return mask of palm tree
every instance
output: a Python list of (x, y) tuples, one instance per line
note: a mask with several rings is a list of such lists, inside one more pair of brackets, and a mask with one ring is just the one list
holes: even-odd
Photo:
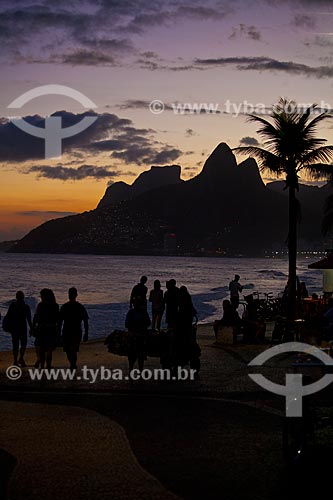
[(323, 236), (326, 237), (329, 235), (331, 236), (331, 232), (333, 227), (333, 195), (329, 195), (325, 201), (324, 208), (323, 218), (321, 227)]
[(316, 137), (317, 126), (329, 116), (328, 112), (318, 113), (318, 107), (315, 103), (305, 110), (300, 110), (295, 101), (290, 101), (281, 97), (278, 104), (274, 106), (271, 115), (271, 121), (255, 115), (248, 115), (248, 121), (258, 123), (260, 127), (257, 132), (262, 137), (264, 148), (251, 146), (235, 148), (236, 152), (252, 156), (258, 160), (260, 170), (268, 172), (278, 177), (283, 175), (286, 184), (285, 189), (289, 189), (289, 228), (288, 233), (289, 283), (288, 319), (295, 319), (296, 309), (296, 274), (297, 252), (297, 227), (299, 207), (295, 192), (299, 190), (298, 179), (302, 171), (308, 179), (326, 179), (331, 177), (333, 173), (333, 166), (326, 163), (333, 158), (333, 146), (322, 146), (327, 140)]

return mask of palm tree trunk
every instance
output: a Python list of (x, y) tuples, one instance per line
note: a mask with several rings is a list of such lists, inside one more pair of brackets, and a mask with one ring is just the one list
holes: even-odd
[(288, 307), (287, 316), (290, 321), (296, 319), (296, 306), (297, 302), (296, 297), (296, 282), (297, 250), (297, 211), (296, 190), (294, 186), (289, 186), (289, 227), (288, 244), (289, 266), (289, 271), (288, 276), (289, 280), (288, 287)]

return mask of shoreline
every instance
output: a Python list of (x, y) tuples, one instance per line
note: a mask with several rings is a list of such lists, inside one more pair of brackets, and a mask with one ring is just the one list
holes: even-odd
[[(269, 255), (264, 253), (262, 254), (245, 254), (240, 253), (227, 255), (217, 254), (208, 252), (204, 253), (164, 254), (134, 253), (132, 254), (128, 253), (124, 254), (114, 253), (90, 253), (78, 252), (80, 253), (72, 252), (57, 253), (47, 252), (26, 252), (8, 251), (0, 250), (0, 255), (21, 255), (40, 256), (38, 255), (47, 256), (77, 256), (106, 257), (138, 257), (149, 258), (153, 257), (162, 258), (205, 258), (228, 259), (260, 259), (283, 260), (288, 260), (288, 253), (282, 253), (277, 255), (274, 253)], [(307, 251), (298, 253), (298, 258), (302, 258), (307, 259), (316, 258), (321, 255), (326, 255), (326, 250), (319, 250), (317, 251)]]

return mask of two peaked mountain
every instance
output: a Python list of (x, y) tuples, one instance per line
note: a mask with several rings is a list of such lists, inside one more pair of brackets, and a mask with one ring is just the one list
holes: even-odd
[[(132, 185), (121, 182), (117, 182), (108, 187), (104, 196), (94, 211), (49, 221), (34, 229), (11, 248), (13, 252), (78, 253), (117, 254), (194, 254), (198, 253), (258, 255), (270, 250), (283, 248), (287, 237), (287, 211), (288, 205), (282, 182), (264, 186), (255, 159), (249, 158), (238, 165), (230, 148), (224, 143), (220, 143), (206, 161), (202, 170), (197, 176), (187, 181), (180, 180), (181, 168), (176, 165), (152, 168), (139, 176)], [(329, 189), (305, 186), (301, 188), (304, 218), (300, 236), (306, 242), (321, 242), (320, 225), (323, 204)]]

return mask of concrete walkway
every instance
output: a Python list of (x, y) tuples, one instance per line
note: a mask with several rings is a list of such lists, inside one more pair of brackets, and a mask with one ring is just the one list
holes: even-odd
[[(270, 345), (241, 345), (216, 348), (211, 326), (201, 326), (198, 331), (198, 340), (202, 350), (200, 379), (190, 381), (141, 381), (135, 382), (97, 379), (94, 385), (82, 379), (80, 369), (75, 380), (32, 381), (29, 372), (36, 359), (34, 349), (27, 352), (26, 361), (29, 366), (22, 370), (22, 377), (14, 381), (5, 376), (6, 368), (11, 365), (11, 353), (0, 353), (0, 410), (2, 424), (0, 428), (0, 473), (9, 479), (9, 500), (98, 500), (111, 499), (138, 500), (184, 498), (191, 500), (217, 500), (252, 500), (257, 499), (284, 500), (311, 492), (315, 494), (324, 492), (322, 484), (303, 484), (297, 476), (291, 478), (286, 475), (281, 450), (282, 417), (284, 413), (284, 399), (263, 390), (250, 379), (248, 362)], [(103, 366), (112, 369), (122, 369), (127, 374), (127, 358), (109, 354), (102, 342), (95, 341), (82, 345), (78, 366), (86, 365), (95, 370)], [(292, 360), (287, 355), (264, 364), (259, 370), (269, 379), (283, 384)], [(318, 477), (330, 464), (321, 448), (304, 477)], [(59, 348), (55, 353), (53, 367), (68, 368), (64, 352)], [(160, 367), (158, 358), (148, 358), (145, 366), (152, 369)], [(324, 438), (333, 444), (333, 437), (331, 433)]]
[(175, 500), (176, 496), (170, 493), (154, 478), (139, 465), (132, 451), (122, 427), (114, 421), (93, 411), (75, 407), (9, 402), (0, 402), (1, 425), (0, 432), (0, 442), (5, 451), (16, 458), (17, 464), (10, 478), (8, 490), (8, 498), (14, 500), (79, 500), (104, 499), (123, 500), (134, 499), (143, 500), (156, 499)]
[[(28, 368), (22, 369), (22, 377), (14, 381), (7, 378), (5, 374), (6, 368), (12, 364), (12, 357), (10, 352), (0, 352), (0, 389), (20, 391), (21, 389), (28, 390), (61, 390), (96, 392), (100, 391), (145, 392), (194, 394), (219, 395), (245, 394), (265, 392), (249, 378), (247, 364), (258, 354), (269, 347), (269, 345), (240, 345), (218, 348), (214, 345), (215, 339), (212, 327), (204, 325), (198, 328), (198, 341), (202, 350), (200, 375), (199, 379), (181, 382), (141, 381), (136, 383), (126, 380), (102, 380), (99, 373), (96, 382), (84, 380), (80, 370), (84, 366), (96, 370), (102, 366), (108, 369), (122, 369), (124, 376), (128, 376), (128, 363), (126, 357), (109, 354), (102, 341), (93, 341), (81, 345), (81, 350), (79, 354), (79, 369), (74, 380), (53, 380), (31, 381), (28, 369), (33, 367), (36, 360), (34, 349), (28, 349), (25, 358)], [(281, 360), (277, 362), (267, 363), (260, 371), (276, 381), (284, 382), (286, 362), (281, 364)], [(55, 352), (53, 358), (53, 368), (69, 368), (66, 356), (60, 347)], [(160, 368), (159, 358), (148, 357), (145, 363), (145, 368), (153, 369)]]

